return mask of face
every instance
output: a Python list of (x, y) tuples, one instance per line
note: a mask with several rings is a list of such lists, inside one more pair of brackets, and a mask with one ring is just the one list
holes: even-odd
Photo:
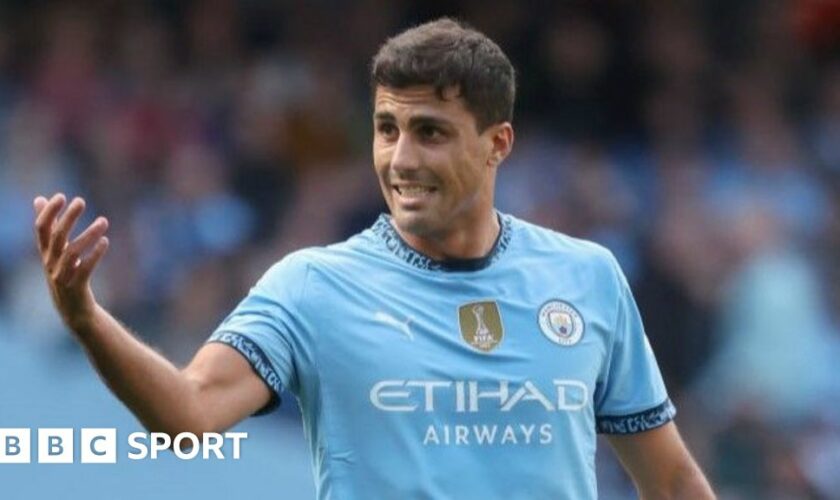
[(496, 167), (508, 152), (512, 141), (512, 131), (508, 123), (494, 125), (479, 134), (474, 117), (454, 88), (444, 93), (444, 99), (440, 99), (432, 86), (419, 86), (400, 89), (379, 86), (375, 94), (373, 155), (374, 163), (384, 197), (397, 227), (402, 231), (423, 238), (445, 237), (448, 233), (469, 227), (493, 210), (493, 192)]

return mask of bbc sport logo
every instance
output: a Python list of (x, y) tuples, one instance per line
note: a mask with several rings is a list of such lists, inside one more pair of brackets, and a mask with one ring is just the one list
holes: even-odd
[[(155, 460), (164, 452), (171, 449), (175, 457), (182, 460), (200, 459), (205, 460), (239, 460), (241, 455), (241, 442), (249, 437), (246, 432), (204, 433), (200, 436), (189, 432), (178, 433), (174, 438), (162, 432), (134, 432), (128, 435), (126, 442), (129, 449), (125, 457), (130, 460)], [(116, 428), (81, 428), (78, 433), (78, 441), (74, 439), (76, 433), (73, 428), (38, 428), (37, 434), (37, 464), (73, 464), (76, 458), (76, 443), (78, 443), (78, 459), (79, 463), (102, 464), (116, 464), (118, 457), (118, 437)], [(32, 428), (0, 428), (0, 464), (20, 464), (32, 463)], [(229, 455), (225, 453), (225, 446), (229, 442), (231, 451)]]

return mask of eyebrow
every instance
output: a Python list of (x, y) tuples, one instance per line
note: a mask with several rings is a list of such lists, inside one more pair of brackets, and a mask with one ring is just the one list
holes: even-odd
[[(450, 127), (453, 125), (451, 121), (438, 117), (430, 115), (415, 115), (409, 119), (409, 127), (415, 127), (423, 125), (431, 125), (443, 127)], [(385, 111), (381, 111), (374, 114), (374, 119), (377, 121), (392, 122), (396, 121), (395, 117), (392, 113)]]
[(389, 112), (385, 112), (381, 111), (380, 112), (376, 112), (374, 115), (374, 119), (377, 121), (396, 121), (396, 120), (393, 114)]

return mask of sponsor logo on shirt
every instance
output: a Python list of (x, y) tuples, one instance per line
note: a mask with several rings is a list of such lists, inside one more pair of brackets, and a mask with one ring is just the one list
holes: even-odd
[(527, 380), (518, 386), (505, 379), (490, 383), (470, 380), (380, 380), (372, 386), (369, 396), (373, 406), (382, 411), (391, 412), (421, 412), (432, 413), (443, 404), (454, 406), (455, 413), (473, 413), (496, 409), (501, 412), (509, 412), (520, 405), (534, 405), (548, 412), (571, 411), (579, 411), (586, 407), (589, 397), (588, 387), (581, 380), (553, 379), (551, 391), (540, 389), (533, 381)]
[(394, 379), (376, 382), (370, 390), (369, 397), (371, 404), (380, 411), (391, 413), (413, 413), (445, 415), (454, 410), (454, 414), (476, 414), (489, 417), (491, 421), (476, 421), (472, 418), (466, 418), (462, 421), (441, 421), (437, 416), (418, 437), (424, 446), (548, 445), (554, 441), (553, 425), (550, 421), (534, 422), (532, 413), (526, 422), (505, 422), (511, 418), (497, 418), (501, 415), (515, 416), (517, 408), (530, 408), (545, 416), (562, 412), (579, 412), (589, 405), (589, 390), (582, 381), (569, 379), (553, 379), (550, 387), (541, 387), (531, 380), (515, 383), (507, 380), (489, 381), (465, 380), (430, 380)]

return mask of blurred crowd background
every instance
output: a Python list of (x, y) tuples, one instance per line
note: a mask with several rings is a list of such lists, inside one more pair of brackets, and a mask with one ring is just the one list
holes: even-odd
[[(111, 249), (95, 277), (98, 299), (141, 336), (176, 362), (184, 363), (269, 265), (293, 249), (338, 241), (368, 226), (384, 208), (371, 165), (369, 60), (384, 39), (405, 27), (446, 14), (464, 19), (500, 43), (518, 70), (515, 153), (500, 168), (497, 197), (499, 209), (566, 233), (597, 241), (615, 252), (629, 277), (670, 392), (680, 411), (678, 421), (686, 439), (724, 499), (840, 498), (840, 138), (840, 2), (834, 0), (556, 1), (265, 1), (259, 0), (30, 2), (0, 1), (0, 334), (7, 346), (25, 344), (82, 366), (87, 363), (54, 314), (34, 250), (32, 197), (60, 191), (88, 199), (87, 221), (102, 213), (111, 221)], [(609, 452), (598, 453), (602, 498), (633, 498), (632, 488)], [(279, 426), (299, 426), (292, 402), (270, 421)]]

